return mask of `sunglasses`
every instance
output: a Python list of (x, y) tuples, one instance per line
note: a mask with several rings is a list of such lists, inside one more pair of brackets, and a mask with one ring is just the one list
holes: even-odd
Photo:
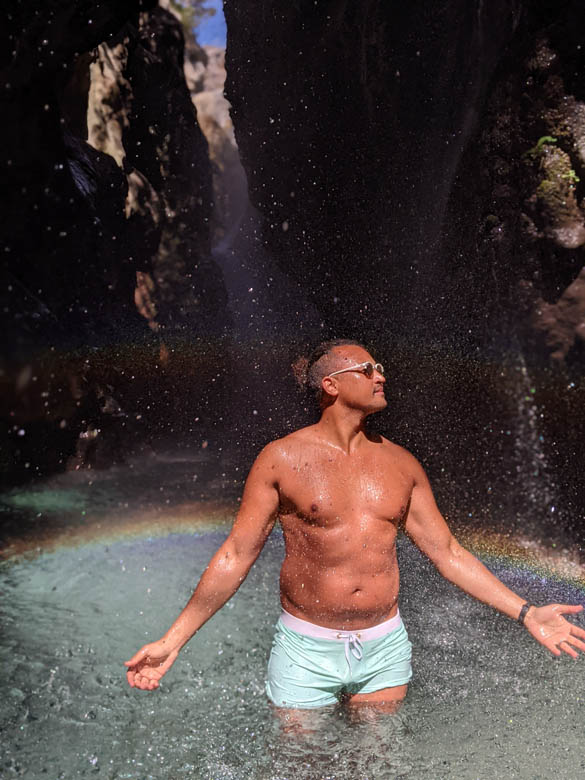
[(382, 364), (378, 363), (373, 363), (368, 361), (363, 363), (352, 366), (333, 372), (327, 375), (330, 377), (343, 373), (353, 371), (357, 371), (363, 373), (366, 377), (371, 378), (375, 371), (384, 376), (384, 368)]

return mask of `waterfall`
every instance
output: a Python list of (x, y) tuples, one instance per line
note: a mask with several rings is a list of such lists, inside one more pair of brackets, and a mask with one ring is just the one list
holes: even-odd
[(514, 459), (518, 485), (526, 502), (522, 508), (536, 520), (548, 519), (557, 512), (556, 487), (552, 478), (544, 447), (544, 438), (540, 421), (543, 415), (535, 399), (536, 389), (532, 380), (522, 350), (518, 349), (515, 370), (516, 410), (514, 437)]

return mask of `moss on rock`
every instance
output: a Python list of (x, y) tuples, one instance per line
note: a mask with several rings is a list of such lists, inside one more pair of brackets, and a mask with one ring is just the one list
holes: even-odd
[(577, 202), (575, 191), (579, 178), (574, 169), (569, 154), (556, 146), (546, 144), (541, 147), (538, 173), (540, 180), (533, 196), (529, 201), (533, 204), (537, 215), (542, 220), (545, 234), (563, 248), (574, 249), (585, 243), (585, 226), (582, 212)]

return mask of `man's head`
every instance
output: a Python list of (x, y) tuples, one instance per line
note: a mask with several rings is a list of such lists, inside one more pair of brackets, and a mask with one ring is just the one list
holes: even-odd
[(334, 403), (338, 399), (343, 403), (360, 409), (369, 413), (383, 409), (387, 405), (383, 391), (384, 379), (381, 367), (362, 344), (353, 340), (338, 339), (324, 342), (318, 345), (309, 358), (299, 358), (292, 367), (300, 387), (314, 392), (322, 410)]

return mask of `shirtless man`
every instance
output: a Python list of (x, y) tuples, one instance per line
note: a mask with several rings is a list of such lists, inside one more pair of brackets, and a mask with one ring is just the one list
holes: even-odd
[(411, 646), (398, 610), (399, 580), (395, 540), (400, 526), (443, 575), (470, 595), (522, 623), (533, 637), (557, 657), (563, 652), (575, 658), (585, 647), (585, 631), (566, 620), (562, 615), (582, 611), (582, 606), (551, 604), (539, 607), (530, 605), (500, 582), (486, 567), (456, 541), (436, 505), (424, 470), (411, 454), (381, 436), (365, 433), (365, 417), (386, 407), (384, 369), (356, 342), (338, 341), (321, 344), (305, 364), (302, 379), (305, 386), (316, 391), (321, 407), (320, 421), (265, 446), (253, 465), (245, 486), (241, 507), (229, 536), (211, 560), (189, 602), (166, 634), (158, 641), (146, 645), (126, 662), (129, 685), (153, 691), (195, 632), (233, 596), (257, 558), (278, 517), (284, 533), (286, 553), (280, 577), (281, 616), (277, 626), (268, 668), (267, 695), (278, 708), (316, 708), (343, 700), (353, 705), (370, 704), (391, 712), (405, 696), (410, 675)]

